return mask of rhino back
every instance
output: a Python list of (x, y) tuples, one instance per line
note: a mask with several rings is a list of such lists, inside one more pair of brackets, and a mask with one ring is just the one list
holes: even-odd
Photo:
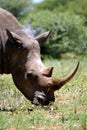
[(30, 36), (21, 25), (13, 15), (7, 11), (1, 8), (0, 9), (0, 35), (2, 43), (5, 44), (7, 39), (6, 30), (7, 29), (10, 31), (14, 32), (23, 38), (26, 39), (27, 42), (27, 38), (29, 42), (29, 40), (33, 40), (33, 37)]
[(7, 39), (6, 30), (7, 29), (10, 31), (14, 32), (18, 32), (16, 31), (22, 28), (20, 24), (17, 20), (12, 14), (5, 10), (1, 8), (0, 9), (0, 40), (1, 38), (0, 43), (0, 47), (2, 42), (3, 47), (4, 47)]
[(8, 28), (11, 30), (17, 29), (22, 27), (21, 26), (19, 22), (17, 20), (12, 14), (5, 10), (1, 8), (0, 9), (0, 27), (1, 25), (3, 29)]

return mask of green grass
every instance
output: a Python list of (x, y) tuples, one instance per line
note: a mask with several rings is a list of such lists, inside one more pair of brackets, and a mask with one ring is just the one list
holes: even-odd
[(11, 75), (0, 75), (0, 130), (87, 130), (87, 61), (86, 57), (78, 57), (74, 58), (63, 58), (60, 60), (54, 60), (52, 59), (48, 60), (48, 59), (43, 62), (48, 66), (54, 66), (54, 71), (53, 76), (60, 77), (62, 77), (68, 74), (73, 68), (76, 64), (77, 60), (78, 58), (80, 62), (80, 66), (78, 71), (74, 78), (62, 88), (58, 91), (55, 92), (56, 100), (53, 104), (43, 108), (40, 106), (35, 106), (30, 103), (16, 88), (12, 80)]

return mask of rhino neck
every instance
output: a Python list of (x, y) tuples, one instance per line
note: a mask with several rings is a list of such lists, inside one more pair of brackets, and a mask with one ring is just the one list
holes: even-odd
[(0, 73), (2, 74), (6, 73), (4, 74), (10, 74), (10, 66), (9, 61), (7, 57), (6, 52), (2, 49), (1, 48), (0, 55), (0, 60), (1, 58), (0, 63)]
[(0, 74), (3, 74), (3, 48), (2, 50), (3, 46), (2, 48), (1, 38), (0, 40)]
[(7, 57), (7, 55), (5, 49), (5, 44), (4, 46), (2, 42), (0, 42), (0, 74), (5, 74), (3, 73), (10, 74), (10, 66), (9, 61)]

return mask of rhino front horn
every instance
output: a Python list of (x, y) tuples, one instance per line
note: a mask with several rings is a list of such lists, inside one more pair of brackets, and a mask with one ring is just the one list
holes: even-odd
[(76, 66), (73, 70), (67, 77), (60, 79), (56, 78), (52, 78), (52, 84), (51, 89), (55, 90), (54, 91), (59, 89), (64, 85), (71, 80), (76, 73), (78, 69), (79, 65), (79, 61)]

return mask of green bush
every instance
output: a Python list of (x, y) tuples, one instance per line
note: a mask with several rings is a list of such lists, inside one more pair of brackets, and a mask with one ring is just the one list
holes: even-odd
[[(30, 18), (30, 22), (31, 26), (36, 30), (39, 29), (39, 33), (41, 33), (47, 31), (51, 29), (52, 31), (52, 33), (49, 39), (46, 44), (45, 43), (42, 49), (44, 54), (49, 54), (55, 57), (57, 57), (62, 53), (69, 52), (82, 53), (86, 53), (87, 47), (87, 29), (84, 25), (84, 17), (78, 16), (80, 15), (74, 15), (76, 14), (66, 12), (57, 14), (57, 13), (50, 11), (46, 10), (44, 11), (36, 12), (32, 13), (27, 17)], [(38, 31), (37, 34), (38, 36)]]
[(72, 12), (76, 14), (82, 15), (86, 17), (87, 19), (87, 0), (50, 0), (50, 3), (49, 0), (44, 0), (44, 1), (40, 3), (35, 5), (35, 9), (39, 10), (37, 11), (43, 10), (47, 10), (45, 9), (53, 11), (54, 10), (57, 12), (66, 12), (64, 11)]
[(26, 0), (26, 3), (25, 0), (18, 0), (20, 1), (16, 0), (0, 0), (0, 7), (5, 9), (11, 12), (15, 17), (19, 18), (23, 17), (28, 13), (26, 12), (30, 11), (31, 7), (31, 0)]

